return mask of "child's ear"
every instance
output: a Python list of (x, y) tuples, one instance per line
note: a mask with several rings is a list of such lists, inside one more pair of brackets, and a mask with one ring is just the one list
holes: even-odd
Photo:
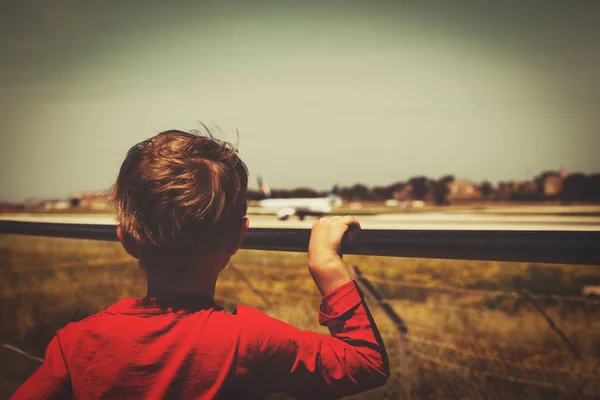
[(237, 238), (237, 243), (235, 243), (235, 247), (233, 249), (232, 255), (236, 254), (236, 253), (241, 247), (249, 228), (249, 219), (244, 217), (240, 226), (239, 235)]
[(133, 237), (124, 231), (122, 229), (120, 225), (118, 225), (116, 230), (117, 236), (123, 247), (127, 253), (136, 259), (140, 259), (140, 254), (139, 249), (135, 240)]

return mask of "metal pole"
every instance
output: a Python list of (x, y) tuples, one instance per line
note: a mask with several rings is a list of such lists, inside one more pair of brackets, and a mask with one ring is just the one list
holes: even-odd
[[(343, 254), (350, 254), (426, 258), (528, 262), (588, 265), (600, 265), (600, 231), (544, 231), (468, 230), (360, 230), (346, 235), (343, 242)], [(75, 224), (11, 221), (3, 219), (0, 223), (0, 233), (116, 241), (115, 225)], [(307, 251), (310, 234), (309, 229), (250, 228), (242, 247), (246, 249), (303, 252)]]

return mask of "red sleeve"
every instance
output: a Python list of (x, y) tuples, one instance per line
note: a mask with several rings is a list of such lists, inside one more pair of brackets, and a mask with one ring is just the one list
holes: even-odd
[(302, 331), (286, 323), (262, 314), (263, 318), (256, 318), (253, 324), (258, 356), (258, 365), (264, 378), (264, 390), (268, 392), (283, 392), (298, 398), (331, 398), (351, 395), (382, 386), (390, 375), (386, 351), (382, 340), (361, 293), (355, 282), (349, 282), (324, 295), (319, 312), (319, 324), (328, 326), (331, 336), (308, 331)]
[(72, 398), (71, 384), (68, 372), (63, 356), (58, 337), (56, 335), (51, 341), (47, 348), (44, 362), (17, 390), (10, 399), (68, 399)]

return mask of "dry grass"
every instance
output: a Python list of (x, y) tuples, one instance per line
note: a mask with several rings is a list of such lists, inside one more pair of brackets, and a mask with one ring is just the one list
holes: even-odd
[[(578, 360), (538, 313), (526, 302), (510, 297), (486, 296), (482, 294), (448, 292), (377, 282), (377, 287), (407, 324), (409, 332), (402, 343), (394, 326), (372, 301), (368, 301), (387, 345), (393, 375), (386, 386), (355, 397), (359, 399), (453, 399), (594, 398), (600, 391), (600, 326), (598, 305), (593, 303), (569, 303), (550, 301), (542, 303), (556, 323), (585, 356)], [(73, 320), (77, 320), (101, 309), (121, 298), (144, 295), (145, 288), (142, 274), (117, 243), (0, 235), (0, 291), (1, 305), (0, 338), (42, 357), (46, 345), (56, 330)], [(360, 266), (366, 276), (400, 283), (407, 282), (475, 289), (513, 290), (523, 287), (535, 293), (578, 295), (583, 284), (600, 281), (600, 271), (591, 267), (550, 266), (510, 263), (465, 262), (353, 256), (345, 260)], [(305, 268), (306, 254), (242, 251), (233, 260), (234, 265), (256, 288), (252, 291), (234, 269), (225, 269), (217, 288), (217, 297), (225, 302), (227, 307), (243, 303), (257, 307), (300, 328), (326, 332), (316, 321), (319, 296)], [(10, 394), (10, 387), (2, 377), (2, 394)], [(8, 361), (1, 361), (3, 375), (10, 371)]]

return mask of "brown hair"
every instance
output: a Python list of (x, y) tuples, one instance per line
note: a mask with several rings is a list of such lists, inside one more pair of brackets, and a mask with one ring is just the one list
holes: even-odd
[(237, 155), (237, 150), (231, 144), (214, 138), (209, 129), (205, 127), (209, 136), (202, 135), (196, 131), (186, 132), (175, 130), (164, 131), (151, 138), (137, 144), (130, 149), (122, 165), (116, 182), (111, 189), (111, 198), (121, 229), (135, 240), (141, 252), (142, 258), (149, 256), (162, 256), (177, 257), (186, 256), (210, 249), (223, 240), (231, 225), (245, 216), (247, 209), (246, 195), (247, 191), (248, 173), (246, 166)]

